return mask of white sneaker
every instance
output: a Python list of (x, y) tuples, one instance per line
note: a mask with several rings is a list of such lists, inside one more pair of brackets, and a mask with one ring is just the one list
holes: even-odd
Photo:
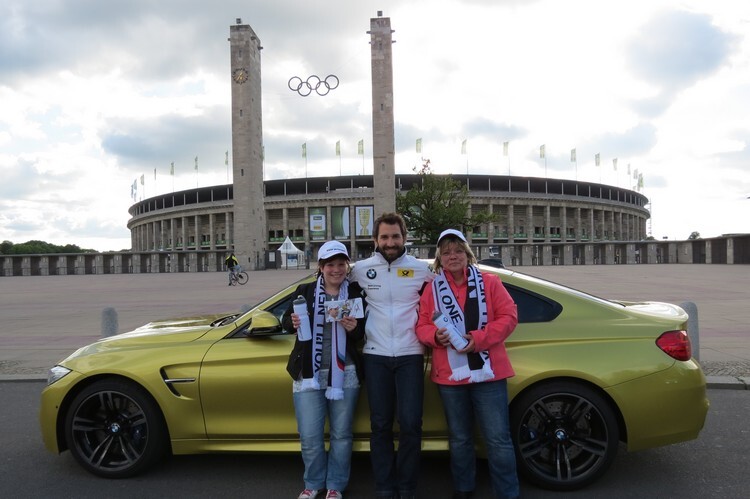
[(319, 490), (315, 489), (304, 489), (299, 495), (297, 499), (312, 499), (316, 498), (319, 492)]
[(337, 490), (331, 489), (329, 489), (326, 496), (326, 499), (343, 499), (343, 497), (342, 493)]

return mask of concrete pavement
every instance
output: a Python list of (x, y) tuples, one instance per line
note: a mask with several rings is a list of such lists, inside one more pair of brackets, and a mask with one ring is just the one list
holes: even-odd
[[(0, 277), (0, 380), (45, 378), (47, 369), (76, 349), (101, 337), (103, 309), (112, 307), (117, 311), (118, 332), (128, 331), (153, 320), (207, 313), (231, 312), (257, 303), (271, 293), (308, 275), (308, 270), (268, 270), (250, 273), (250, 282), (244, 286), (228, 287), (225, 273), (198, 273), (19, 277)], [(698, 355), (711, 387), (746, 389), (750, 386), (750, 288), (750, 265), (639, 265), (518, 267), (513, 270), (553, 281), (606, 298), (629, 300), (654, 300), (674, 303), (693, 302), (697, 305), (700, 337)]]

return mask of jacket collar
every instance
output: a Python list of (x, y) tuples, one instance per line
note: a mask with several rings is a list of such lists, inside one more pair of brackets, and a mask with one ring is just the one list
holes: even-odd
[(376, 247), (375, 252), (384, 262), (388, 264), (392, 264), (402, 259), (406, 253), (406, 248), (404, 247), (401, 252), (393, 261), (389, 262), (382, 253), (379, 248), (380, 247)]

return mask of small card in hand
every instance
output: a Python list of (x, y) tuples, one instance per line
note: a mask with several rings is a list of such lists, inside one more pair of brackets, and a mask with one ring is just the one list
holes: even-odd
[(338, 321), (345, 317), (350, 316), (356, 318), (364, 318), (363, 306), (361, 298), (353, 298), (355, 299), (327, 301), (325, 302), (326, 314), (326, 321), (331, 322)]

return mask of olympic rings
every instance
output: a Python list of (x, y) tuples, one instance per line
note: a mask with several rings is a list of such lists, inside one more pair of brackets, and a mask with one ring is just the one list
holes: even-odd
[(296, 92), (301, 96), (305, 97), (309, 95), (314, 91), (321, 96), (327, 95), (330, 91), (336, 89), (339, 84), (339, 80), (337, 76), (331, 74), (322, 80), (316, 75), (312, 75), (307, 78), (307, 80), (303, 80), (299, 77), (295, 76), (289, 79), (288, 84), (289, 88), (294, 92)]

